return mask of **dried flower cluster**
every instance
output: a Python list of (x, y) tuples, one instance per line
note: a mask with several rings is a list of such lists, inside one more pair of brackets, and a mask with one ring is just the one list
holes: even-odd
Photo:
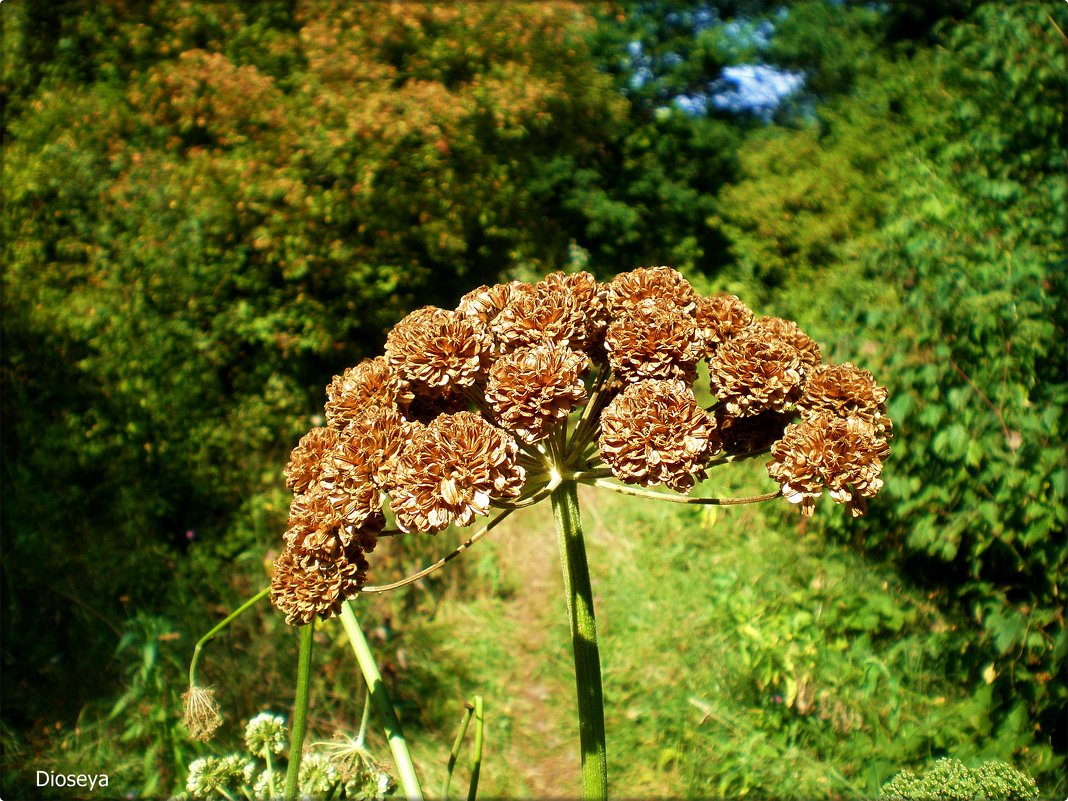
[[(704, 298), (673, 268), (651, 267), (626, 272), (603, 284), (587, 273), (549, 275), (534, 285), (515, 281), (474, 289), (452, 310), (426, 306), (411, 313), (388, 334), (384, 355), (345, 370), (327, 387), (326, 427), (312, 429), (294, 449), (284, 477), (294, 493), (288, 529), (272, 582), (272, 599), (292, 624), (332, 615), (364, 586), (369, 554), (382, 534), (436, 533), (452, 525), (467, 526), (495, 510), (538, 501), (562, 480), (600, 480), (608, 476), (642, 487), (659, 484), (688, 493), (710, 465), (771, 452), (768, 470), (786, 498), (808, 516), (824, 489), (855, 516), (878, 490), (892, 426), (886, 415), (886, 392), (869, 373), (848, 364), (823, 364), (818, 345), (789, 320), (757, 316), (732, 294)], [(697, 379), (702, 361), (707, 365), (708, 384)], [(697, 401), (706, 391), (710, 406)]]

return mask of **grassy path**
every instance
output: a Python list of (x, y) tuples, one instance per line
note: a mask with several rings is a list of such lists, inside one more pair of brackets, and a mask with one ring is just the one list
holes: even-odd
[[(947, 647), (960, 647), (950, 624), (888, 572), (749, 508), (715, 514), (585, 491), (581, 496), (602, 646), (610, 786), (613, 797), (763, 797), (824, 799), (872, 797), (900, 768), (927, 761), (940, 751), (966, 756), (982, 748), (985, 722), (969, 704), (969, 690), (945, 685), (940, 664)], [(517, 514), (493, 533), (470, 567), (470, 589), (443, 604), (440, 614), (412, 637), (427, 637), (427, 667), (452, 709), (428, 713), (441, 730), (428, 729), (416, 751), (423, 754), (446, 752), (457, 719), (456, 701), (480, 692), (486, 698), (488, 729), (480, 795), (486, 798), (575, 798), (580, 790), (573, 674), (551, 513), (547, 504)], [(496, 588), (482, 587), (478, 572), (495, 576)], [(453, 791), (456, 798), (467, 781), (461, 777)]]
[(576, 725), (567, 710), (573, 703), (573, 680), (565, 670), (546, 670), (547, 637), (566, 637), (567, 631), (556, 544), (553, 534), (551, 511), (546, 503), (529, 511), (525, 517), (516, 519), (501, 539), (500, 557), (502, 566), (517, 588), (507, 607), (506, 613), (517, 635), (509, 647), (515, 663), (501, 683), (515, 690), (510, 702), (513, 732), (507, 759), (525, 794), (537, 798), (558, 798), (574, 796), (579, 774)]

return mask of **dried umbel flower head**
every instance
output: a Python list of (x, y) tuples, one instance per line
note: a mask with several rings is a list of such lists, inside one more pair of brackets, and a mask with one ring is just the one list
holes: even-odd
[(696, 339), (696, 326), (693, 316), (662, 300), (647, 298), (621, 312), (608, 326), (604, 344), (612, 370), (625, 381), (632, 382), (648, 379), (680, 379), (692, 384), (696, 364), (701, 355)]
[(681, 313), (693, 316), (699, 298), (691, 284), (679, 273), (670, 267), (659, 266), (657, 267), (639, 268), (616, 276), (607, 286), (607, 303), (610, 314), (614, 317), (637, 306), (643, 301), (651, 299), (676, 309)]
[(589, 365), (588, 357), (565, 346), (544, 344), (519, 349), (501, 357), (491, 368), (486, 389), (486, 399), (501, 424), (524, 442), (535, 443), (547, 436), (552, 425), (568, 416), (572, 409), (586, 399), (586, 390), (582, 378)]
[(647, 486), (662, 483), (678, 491), (689, 491), (697, 480), (705, 477), (701, 468), (720, 447), (714, 421), (697, 403), (692, 391), (681, 380), (645, 380), (629, 386), (607, 406), (601, 417), (600, 453), (616, 477), (625, 482)]
[(393, 486), (394, 478), (400, 455), (409, 440), (422, 425), (417, 422), (409, 421), (393, 409), (373, 408), (353, 420), (341, 434), (340, 457), (350, 463), (362, 463), (366, 465), (365, 475), (378, 490), (387, 491)]
[(570, 296), (577, 307), (583, 310), (585, 332), (583, 346), (587, 352), (597, 356), (597, 347), (603, 337), (604, 331), (608, 321), (607, 290), (588, 271), (569, 274), (557, 272), (548, 275), (538, 286), (543, 286), (545, 291)]
[(586, 272), (574, 275), (552, 274), (533, 286), (530, 291), (513, 291), (509, 302), (491, 322), (490, 327), (500, 353), (508, 353), (520, 348), (541, 344), (549, 344), (581, 350), (596, 339), (599, 328), (603, 322), (603, 306), (599, 289), (595, 279)]
[(338, 437), (337, 431), (331, 428), (316, 427), (311, 429), (299, 442), (292, 452), (290, 459), (283, 471), (287, 487), (295, 493), (300, 494), (307, 492), (318, 484), (322, 475), (324, 457), (337, 445)]
[(820, 364), (809, 373), (805, 393), (798, 403), (798, 409), (805, 417), (812, 417), (827, 413), (843, 418), (856, 417), (868, 424), (878, 436), (889, 438), (892, 433), (892, 421), (887, 417), (886, 402), (888, 395), (886, 388), (877, 385), (872, 374), (847, 362), (843, 364)]
[(805, 517), (813, 515), (815, 503), (825, 487), (835, 502), (845, 504), (852, 517), (863, 515), (866, 510), (866, 498), (875, 495), (882, 486), (881, 473), (883, 461), (891, 451), (885, 440), (877, 436), (870, 426), (856, 418), (843, 419), (826, 413), (788, 426), (782, 439), (771, 447), (772, 459), (768, 464), (769, 475), (781, 485), (782, 495), (791, 503), (797, 504)]
[(516, 497), (523, 488), (524, 471), (518, 462), (518, 445), (512, 436), (469, 411), (439, 416), (420, 432), (404, 451), (401, 458), (392, 495), (392, 507), (398, 527), (403, 531), (437, 532), (453, 524), (463, 526), (470, 525), (476, 516), (487, 515), (491, 500)]
[(754, 320), (753, 312), (736, 296), (728, 294), (715, 295), (713, 297), (698, 297), (695, 315), (698, 339), (702, 347), (702, 356), (711, 357), (719, 345), (744, 331)]
[(791, 345), (796, 349), (802, 364), (806, 370), (810, 370), (821, 362), (821, 355), (819, 345), (800, 329), (795, 322), (776, 317), (763, 316), (757, 319), (753, 324), (753, 328), (762, 330), (766, 337), (778, 339)]
[(382, 517), (380, 491), (373, 480), (377, 473), (376, 466), (359, 447), (352, 437), (342, 437), (336, 448), (325, 455), (319, 483), (338, 514), (348, 523), (358, 526), (373, 524)]
[[(329, 616), (364, 587), (367, 560), (381, 536), (438, 532), (449, 526), (468, 526), (497, 509), (503, 514), (549, 497), (562, 482), (581, 481), (633, 494), (649, 491), (611, 483), (608, 476), (641, 487), (659, 484), (687, 493), (711, 465), (741, 460), (772, 449), (769, 471), (787, 498), (809, 515), (823, 488), (857, 515), (877, 488), (892, 426), (886, 416), (886, 392), (867, 372), (850, 365), (821, 365), (819, 346), (792, 322), (775, 317), (758, 317), (735, 295), (700, 296), (679, 272), (662, 266), (635, 269), (601, 284), (590, 273), (552, 273), (533, 285), (515, 281), (479, 287), (463, 296), (454, 311), (428, 306), (410, 313), (387, 334), (385, 354), (345, 370), (327, 387), (326, 427), (314, 429), (299, 441), (284, 472), (293, 495), (285, 549), (277, 560), (271, 597), (292, 624)], [(707, 360), (713, 403), (705, 410), (694, 397), (693, 385), (700, 360)], [(499, 514), (467, 542), (477, 539), (501, 519)], [(766, 495), (731, 502), (756, 502)]]
[(193, 739), (205, 742), (211, 739), (221, 724), (222, 720), (213, 689), (193, 685), (182, 696), (184, 709), (183, 724)]
[(380, 513), (360, 524), (354, 524), (346, 520), (343, 513), (325, 492), (320, 490), (295, 497), (291, 503), (288, 524), (284, 539), (288, 546), (321, 560), (331, 560), (355, 542), (365, 552), (371, 552), (376, 544), (375, 533), (381, 530), (384, 519)]
[(469, 387), (485, 376), (491, 357), (491, 342), (484, 324), (475, 318), (466, 317), (456, 312), (428, 306), (411, 313), (393, 328), (387, 338), (385, 350), (389, 367), (398, 378), (408, 383), (416, 394), (435, 394), (445, 387), (458, 388)]
[(339, 613), (343, 602), (356, 596), (366, 580), (367, 562), (358, 544), (354, 543), (328, 560), (317, 559), (312, 553), (292, 547), (285, 548), (277, 559), (271, 583), (271, 598), (273, 605), (285, 614), (287, 623), (301, 625), (310, 623), (316, 616), (325, 619)]
[(799, 353), (794, 346), (777, 338), (769, 338), (759, 329), (751, 328), (720, 346), (708, 363), (711, 389), (729, 414), (739, 417), (770, 411), (782, 412), (797, 402), (802, 395), (804, 383), (804, 367)]
[(348, 368), (340, 375), (335, 377), (327, 389), (327, 400), (325, 406), (325, 415), (329, 425), (336, 430), (342, 430), (355, 419), (367, 413), (370, 408), (392, 408), (399, 391), (399, 382), (393, 374), (385, 357), (381, 356), (373, 359), (366, 359), (356, 366)]
[(490, 323), (511, 300), (518, 294), (533, 291), (532, 287), (519, 281), (497, 284), (491, 287), (484, 285), (464, 295), (457, 306), (456, 311), (466, 317), (472, 317), (486, 324)]

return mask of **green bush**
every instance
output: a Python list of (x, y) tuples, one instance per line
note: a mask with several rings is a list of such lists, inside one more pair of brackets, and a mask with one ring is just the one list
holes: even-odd
[[(265, 542), (256, 525), (278, 531), (286, 511), (270, 507), (286, 454), (309, 424), (329, 377), (381, 345), (384, 328), (415, 305), (455, 300), (454, 286), (493, 282), (507, 269), (538, 271), (566, 260), (571, 238), (548, 211), (559, 188), (530, 188), (547, 160), (563, 160), (565, 176), (592, 159), (621, 113), (621, 102), (584, 54), (582, 10), (566, 4), (531, 4), (512, 8), (360, 4), (123, 3), (111, 2), (76, 11), (69, 5), (10, 4), (10, 47), (35, 64), (10, 85), (13, 109), (4, 129), (3, 419), (4, 568), (14, 601), (4, 605), (4, 664), (30, 663), (19, 681), (50, 682), (38, 668), (75, 651), (83, 664), (109, 664), (114, 641), (101, 620), (122, 621), (131, 606), (165, 611), (190, 542), (202, 543), (224, 561)], [(71, 709), (116, 678), (114, 671), (83, 671), (68, 684)], [(5, 713), (32, 720), (29, 691), (17, 693)]]
[(983, 703), (984, 730), (992, 756), (1026, 758), (1030, 772), (1063, 783), (1066, 636), (1063, 619), (1064, 576), (1068, 560), (1068, 471), (1064, 450), (1068, 388), (1063, 121), (1064, 85), (1057, 67), (1062, 40), (1052, 16), (1040, 4), (985, 5), (936, 29), (939, 49), (900, 54), (873, 68), (876, 80), (858, 79), (854, 91), (820, 107), (816, 119), (797, 129), (777, 127), (752, 138), (742, 153), (743, 181), (721, 192), (721, 216), (739, 264), (726, 284), (780, 283), (766, 298), (778, 313), (794, 317), (834, 355), (858, 352), (888, 386), (895, 432), (884, 491), (865, 518), (853, 522), (821, 515), (819, 526), (875, 558), (891, 558), (980, 635), (961, 644), (955, 669)]
[(902, 547), (912, 574), (939, 584), (973, 616), (983, 635), (969, 658), (971, 676), (995, 684), (1003, 735), (1026, 747), (1025, 732), (1010, 733), (1019, 717), (1029, 720), (1041, 739), (1063, 737), (1066, 688), (1062, 669), (1066, 646), (1062, 611), (1068, 550), (1063, 535), (1068, 519), (1065, 454), (1068, 363), (1066, 356), (1063, 150), (1060, 144), (1064, 104), (1063, 81), (1053, 64), (1060, 47), (1041, 6), (985, 6), (947, 34), (947, 49), (939, 64), (949, 98), (919, 149), (910, 150), (897, 169), (899, 195), (880, 234), (869, 279), (897, 285), (900, 299), (894, 308), (867, 310), (867, 329), (880, 329), (882, 340), (906, 345), (886, 354), (880, 372), (892, 384), (890, 413), (900, 431), (884, 497), (865, 521), (846, 536), (862, 538), (866, 548)]

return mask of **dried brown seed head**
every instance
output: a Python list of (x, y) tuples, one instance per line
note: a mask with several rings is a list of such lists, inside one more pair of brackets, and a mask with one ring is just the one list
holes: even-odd
[(736, 296), (727, 294), (710, 297), (698, 297), (695, 315), (697, 327), (697, 335), (703, 349), (703, 356), (710, 357), (719, 345), (745, 330), (754, 320), (754, 313)]
[(464, 295), (455, 311), (466, 317), (472, 317), (485, 324), (490, 323), (511, 300), (515, 295), (534, 291), (532, 286), (519, 281), (512, 281), (508, 283), (500, 283), (491, 287), (484, 285)]
[(326, 419), (332, 428), (342, 430), (354, 419), (366, 413), (370, 407), (391, 408), (397, 403), (398, 383), (384, 356), (380, 356), (373, 359), (366, 359), (356, 366), (348, 368), (340, 376), (335, 376), (326, 391), (327, 397), (325, 408)]
[(401, 380), (408, 383), (415, 394), (431, 397), (447, 388), (456, 389), (467, 387), (484, 378), (492, 357), (492, 344), (484, 324), (477, 319), (428, 305), (411, 313), (398, 323), (387, 336), (385, 350), (390, 369)]
[(379, 490), (388, 491), (393, 484), (393, 478), (402, 450), (417, 428), (421, 427), (421, 423), (409, 421), (394, 409), (371, 408), (362, 415), (351, 421), (341, 434), (339, 450), (347, 462), (360, 461), (367, 465), (367, 477)]
[(309, 554), (289, 547), (283, 550), (276, 561), (271, 583), (271, 599), (273, 604), (286, 615), (286, 623), (293, 625), (305, 625), (317, 617), (325, 619), (339, 613), (343, 602), (355, 596), (366, 581), (367, 562), (359, 546), (355, 543), (330, 560), (320, 560)]
[(437, 532), (452, 524), (469, 526), (475, 517), (488, 514), (491, 500), (515, 497), (521, 492), (525, 475), (518, 463), (518, 445), (511, 435), (469, 412), (438, 416), (416, 436), (402, 454), (391, 499), (391, 505), (399, 528), (405, 531)]
[(890, 448), (885, 440), (876, 436), (870, 426), (857, 418), (844, 419), (828, 414), (823, 414), (787, 426), (783, 438), (772, 447), (772, 459), (768, 464), (769, 475), (781, 485), (783, 497), (797, 505), (804, 516), (810, 516), (825, 486), (836, 503), (844, 503), (852, 516), (861, 516), (866, 510), (866, 498), (874, 496), (882, 487), (881, 473), (883, 460), (889, 456)]
[(696, 329), (694, 318), (676, 306), (662, 300), (647, 298), (617, 315), (609, 325), (605, 337), (605, 347), (610, 365), (617, 376), (630, 383), (648, 379), (678, 379), (692, 383), (701, 352), (696, 342)]
[(676, 307), (679, 311), (692, 316), (697, 306), (698, 296), (692, 286), (682, 275), (672, 268), (664, 266), (637, 269), (617, 275), (607, 286), (607, 303), (610, 315), (614, 318), (632, 309), (646, 300), (653, 300), (663, 305)]
[(586, 391), (582, 378), (589, 366), (589, 359), (585, 354), (566, 347), (544, 344), (519, 349), (501, 357), (491, 368), (486, 389), (486, 398), (501, 425), (527, 443), (533, 443), (545, 438), (555, 423), (566, 418), (574, 407), (586, 399)]
[(354, 442), (354, 437), (342, 435), (337, 445), (324, 459), (319, 485), (341, 518), (347, 523), (358, 527), (367, 526), (376, 526), (383, 517), (380, 487), (376, 483), (379, 473), (379, 466), (373, 459), (373, 454), (363, 450), (359, 442)]
[(538, 286), (544, 286), (550, 290), (570, 295), (574, 300), (577, 307), (583, 309), (585, 326), (584, 341), (581, 346), (589, 354), (597, 355), (593, 352), (603, 338), (608, 319), (607, 298), (607, 288), (587, 272), (583, 271), (569, 274), (559, 272), (548, 274)]
[(803, 367), (808, 372), (822, 361), (819, 345), (800, 329), (795, 322), (781, 318), (765, 316), (757, 319), (753, 324), (753, 328), (765, 331), (765, 338), (776, 338), (789, 344), (797, 350)]
[(384, 517), (380, 509), (358, 525), (346, 521), (343, 505), (333, 501), (324, 489), (320, 488), (313, 492), (297, 496), (291, 501), (287, 530), (284, 536), (287, 545), (302, 554), (309, 554), (315, 558), (328, 560), (355, 543), (365, 552), (373, 551), (376, 544), (376, 534), (384, 526)]
[(874, 377), (869, 371), (859, 369), (851, 363), (839, 364), (821, 364), (810, 371), (803, 396), (798, 403), (798, 409), (806, 418), (828, 413), (842, 418), (857, 417), (870, 425), (877, 435), (886, 438), (892, 437), (892, 422), (887, 416), (886, 402), (888, 395), (887, 389), (876, 384)]
[(767, 338), (762, 330), (752, 327), (721, 345), (708, 362), (711, 389), (730, 415), (742, 417), (769, 411), (782, 412), (799, 400), (803, 392), (804, 378), (804, 367), (799, 353), (795, 347), (777, 338)]
[(702, 467), (720, 447), (714, 420), (698, 405), (690, 388), (680, 380), (644, 380), (629, 386), (607, 406), (601, 416), (600, 455), (620, 480), (645, 486), (662, 483), (678, 491), (689, 491), (696, 481), (705, 477)]
[(196, 686), (191, 686), (182, 696), (184, 710), (183, 723), (193, 739), (204, 742), (209, 741), (223, 722), (213, 689)]
[(321, 477), (324, 458), (336, 446), (338, 438), (337, 431), (331, 428), (317, 427), (305, 434), (291, 453), (290, 459), (283, 471), (287, 486), (297, 494), (305, 493), (317, 485)]
[(600, 313), (600, 291), (596, 282), (588, 273), (569, 275), (557, 273), (547, 277), (532, 287), (530, 291), (514, 292), (509, 302), (493, 320), (490, 326), (500, 353), (508, 353), (520, 348), (541, 344), (547, 344), (570, 347), (574, 350), (583, 350), (594, 339), (603, 317)]

